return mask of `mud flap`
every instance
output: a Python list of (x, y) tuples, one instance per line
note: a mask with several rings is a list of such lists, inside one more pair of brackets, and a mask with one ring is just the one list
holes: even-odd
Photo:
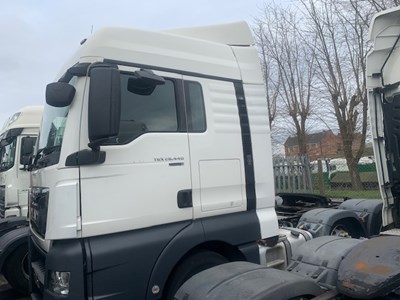
[(383, 203), (381, 199), (348, 199), (338, 206), (338, 209), (347, 210), (355, 212), (358, 216), (361, 222), (365, 225), (366, 233), (366, 237), (370, 237), (374, 235), (378, 235), (380, 232), (382, 224), (382, 209)]
[(197, 274), (191, 278), (180, 288), (175, 296), (175, 300), (216, 300), (247, 299), (258, 300), (265, 299), (284, 300), (306, 295), (314, 297), (323, 293), (323, 289), (310, 279), (280, 270), (269, 268), (256, 264), (245, 262), (233, 262), (214, 267)]
[(390, 293), (399, 287), (400, 283), (400, 237), (394, 236), (380, 236), (355, 245), (342, 261), (339, 267), (337, 289), (342, 293), (348, 296), (360, 299), (380, 298)]
[(335, 287), (337, 283), (337, 278), (338, 270), (342, 260), (351, 250), (354, 246), (362, 242), (361, 240), (334, 236), (322, 236), (314, 239), (302, 244), (293, 252), (293, 256), (289, 265), (287, 271), (303, 276), (312, 280), (318, 283)]

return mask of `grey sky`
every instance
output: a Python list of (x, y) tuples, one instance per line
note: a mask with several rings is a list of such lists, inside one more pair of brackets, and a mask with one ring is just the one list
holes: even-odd
[(107, 26), (119, 26), (146, 29), (161, 29), (212, 24), (241, 20), (252, 23), (255, 17), (260, 14), (260, 10), (263, 6), (263, 0), (200, 0), (194, 1), (172, 0), (166, 1), (108, 0), (0, 0), (0, 99), (1, 103), (0, 116), (0, 128), (7, 117), (23, 106), (40, 104), (44, 103), (44, 93), (46, 84), (52, 81), (65, 60), (79, 47), (79, 42), (90, 34), (93, 25), (94, 30)]

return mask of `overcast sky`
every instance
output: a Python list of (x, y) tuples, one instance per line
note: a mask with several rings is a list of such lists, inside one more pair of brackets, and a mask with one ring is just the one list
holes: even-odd
[(0, 128), (7, 117), (22, 107), (28, 105), (44, 104), (44, 93), (46, 84), (52, 82), (63, 63), (79, 46), (81, 40), (90, 35), (92, 28), (97, 29), (108, 26), (120, 26), (154, 30), (181, 27), (214, 24), (241, 20), (245, 20), (251, 24), (260, 13), (263, 6), (264, 0), (171, 0), (167, 1), (107, 0), (0, 0), (0, 99), (1, 103), (0, 116)]

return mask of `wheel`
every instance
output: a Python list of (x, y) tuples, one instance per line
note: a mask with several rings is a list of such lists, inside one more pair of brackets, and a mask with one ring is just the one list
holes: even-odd
[(340, 220), (333, 225), (330, 232), (330, 235), (334, 236), (347, 237), (356, 238), (360, 238), (361, 234), (354, 224), (347, 220)]
[(229, 262), (226, 258), (218, 253), (206, 250), (202, 250), (191, 255), (185, 259), (176, 267), (167, 283), (166, 288), (163, 299), (166, 300), (173, 300), (175, 295), (178, 290), (183, 284), (186, 281), (194, 275), (202, 271), (215, 266)]
[(12, 287), (14, 289), (18, 292), (23, 295), (29, 295), (29, 275), (28, 248), (27, 244), (23, 244), (17, 248), (10, 254), (5, 263), (2, 271), (4, 276)]

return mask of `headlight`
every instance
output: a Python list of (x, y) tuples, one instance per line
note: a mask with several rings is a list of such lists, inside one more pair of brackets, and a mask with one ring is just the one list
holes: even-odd
[(69, 272), (50, 271), (49, 284), (49, 290), (53, 292), (54, 293), (61, 295), (68, 295), (69, 293), (70, 273), (71, 272)]

